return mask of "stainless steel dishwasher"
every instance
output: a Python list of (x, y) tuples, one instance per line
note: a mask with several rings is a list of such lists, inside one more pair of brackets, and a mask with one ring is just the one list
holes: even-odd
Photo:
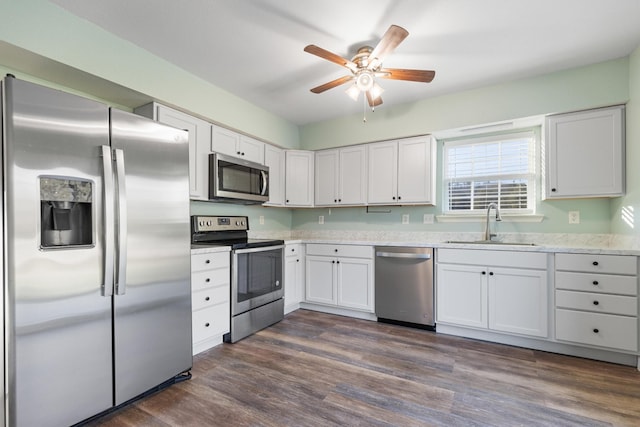
[(433, 249), (418, 247), (375, 247), (375, 313), (379, 321), (404, 324), (435, 330), (434, 311), (434, 298)]

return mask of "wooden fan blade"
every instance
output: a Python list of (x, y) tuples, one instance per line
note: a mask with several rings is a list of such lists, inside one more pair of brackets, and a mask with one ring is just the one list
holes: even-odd
[(344, 76), (324, 84), (311, 89), (311, 92), (318, 94), (348, 82), (354, 79), (354, 76)]
[(431, 70), (422, 70), (400, 69), (383, 69), (375, 73), (377, 77), (385, 78), (386, 79), (401, 80), (430, 83), (434, 79), (435, 75), (435, 71)]
[(338, 55), (319, 47), (315, 45), (309, 45), (304, 48), (304, 51), (329, 61), (348, 68), (353, 71), (356, 71), (358, 67), (355, 63), (351, 61), (341, 57)]
[(383, 102), (381, 97), (379, 95), (377, 98), (373, 99), (373, 98), (369, 91), (367, 91), (366, 94), (367, 99), (368, 103), (371, 108), (381, 105)]
[(407, 30), (397, 25), (391, 25), (369, 56), (369, 62), (368, 69), (372, 70), (375, 69), (381, 65), (385, 57), (395, 49), (409, 34)]

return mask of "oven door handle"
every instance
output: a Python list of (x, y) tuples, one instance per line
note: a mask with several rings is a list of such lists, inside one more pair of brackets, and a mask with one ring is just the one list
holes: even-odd
[(233, 254), (238, 254), (251, 253), (268, 251), (273, 250), (282, 249), (286, 246), (282, 245), (277, 245), (273, 246), (268, 246), (252, 248), (241, 249), (237, 249), (233, 250)]

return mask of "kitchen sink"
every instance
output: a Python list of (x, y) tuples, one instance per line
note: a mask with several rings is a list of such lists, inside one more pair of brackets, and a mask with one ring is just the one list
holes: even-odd
[(462, 241), (449, 240), (445, 243), (464, 244), (475, 244), (498, 245), (507, 245), (528, 246), (535, 246), (535, 243), (517, 242), (509, 242), (489, 240)]

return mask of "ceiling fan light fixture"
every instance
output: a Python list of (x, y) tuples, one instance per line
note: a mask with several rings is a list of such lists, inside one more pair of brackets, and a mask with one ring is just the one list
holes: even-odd
[(363, 71), (358, 74), (355, 84), (361, 92), (365, 92), (371, 89), (375, 83), (373, 74), (368, 71)]
[(384, 90), (380, 85), (375, 82), (374, 82), (369, 92), (371, 96), (374, 100), (379, 98), (384, 91)]
[(346, 94), (355, 101), (357, 101), (359, 97), (360, 93), (360, 89), (358, 87), (356, 83), (353, 83), (345, 92)]

